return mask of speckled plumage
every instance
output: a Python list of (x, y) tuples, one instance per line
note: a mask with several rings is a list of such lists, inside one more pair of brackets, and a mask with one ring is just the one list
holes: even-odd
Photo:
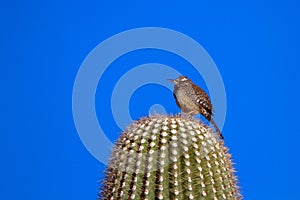
[(223, 139), (223, 136), (217, 125), (213, 119), (212, 120), (213, 111), (212, 104), (209, 97), (206, 93), (206, 92), (196, 85), (188, 78), (185, 76), (180, 76), (174, 80), (170, 79), (169, 80), (174, 83), (174, 89), (173, 94), (176, 101), (177, 106), (182, 110), (183, 114), (190, 115), (200, 114), (204, 116), (207, 120), (211, 122), (215, 128), (221, 139)]

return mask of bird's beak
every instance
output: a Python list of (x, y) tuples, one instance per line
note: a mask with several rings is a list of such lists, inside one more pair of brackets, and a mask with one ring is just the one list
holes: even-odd
[(175, 80), (173, 79), (166, 79), (170, 82), (176, 83), (175, 82)]

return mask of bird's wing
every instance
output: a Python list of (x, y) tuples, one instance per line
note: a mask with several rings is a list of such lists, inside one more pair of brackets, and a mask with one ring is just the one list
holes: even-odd
[(209, 97), (206, 93), (206, 92), (196, 85), (194, 86), (198, 88), (198, 89), (195, 90), (196, 96), (197, 97), (196, 102), (199, 107), (201, 106), (203, 108), (211, 115), (213, 115), (213, 111), (212, 104)]

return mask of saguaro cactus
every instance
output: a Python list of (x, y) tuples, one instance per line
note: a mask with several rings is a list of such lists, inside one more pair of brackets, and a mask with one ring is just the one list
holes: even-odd
[(194, 119), (181, 118), (180, 116), (152, 116), (154, 117), (143, 118), (130, 125), (121, 135), (117, 141), (111, 156), (104, 181), (102, 183), (102, 189), (99, 199), (176, 199), (180, 200), (191, 199), (205, 199), (210, 200), (231, 199), (242, 199), (238, 190), (237, 181), (228, 150), (208, 126)]

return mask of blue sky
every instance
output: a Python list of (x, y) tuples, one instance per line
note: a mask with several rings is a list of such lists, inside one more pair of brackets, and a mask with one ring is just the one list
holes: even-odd
[[(98, 192), (99, 181), (103, 176), (104, 165), (90, 155), (79, 138), (73, 121), (72, 110), (72, 91), (75, 78), (81, 64), (91, 50), (104, 40), (120, 32), (134, 28), (151, 26), (169, 28), (188, 35), (203, 46), (217, 65), (224, 82), (227, 98), (227, 112), (223, 132), (226, 144), (230, 148), (245, 199), (265, 200), (300, 199), (299, 180), (299, 148), (300, 130), (298, 125), (299, 101), (299, 19), (299, 4), (295, 1), (214, 1), (210, 3), (174, 1), (153, 1), (149, 2), (133, 1), (120, 2), (110, 1), (71, 2), (54, 0), (52, 1), (16, 1), (3, 3), (0, 9), (1, 21), (1, 51), (2, 127), (0, 144), (2, 161), (0, 168), (1, 181), (0, 198), (9, 200), (24, 199), (28, 200), (51, 199), (95, 199)], [(195, 75), (187, 62), (169, 53), (153, 50), (145, 50), (131, 53), (119, 58), (106, 71), (100, 81), (107, 88), (116, 83), (118, 77), (131, 66), (151, 62), (157, 62), (178, 67), (205, 89), (205, 84), (199, 75)], [(146, 115), (151, 104), (160, 103), (166, 106), (167, 112), (174, 113), (179, 111), (170, 92), (157, 85), (147, 85), (134, 92), (130, 102), (130, 113), (135, 118)], [(120, 130), (113, 121), (111, 112), (108, 108), (110, 99), (98, 89), (95, 97), (97, 114), (105, 116), (100, 122), (108, 136), (113, 141), (119, 136)], [(159, 91), (164, 95), (153, 95)], [(119, 66), (125, 66), (121, 71)]]

